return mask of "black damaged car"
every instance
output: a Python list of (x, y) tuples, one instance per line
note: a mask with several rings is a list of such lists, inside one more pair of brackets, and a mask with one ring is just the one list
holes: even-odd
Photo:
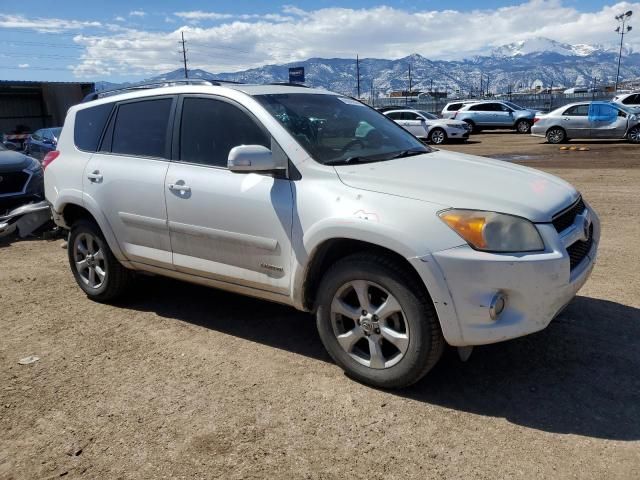
[(0, 144), (0, 216), (11, 209), (32, 202), (38, 202), (44, 200), (44, 179), (42, 166), (39, 161), (24, 154), (7, 149), (4, 145)]

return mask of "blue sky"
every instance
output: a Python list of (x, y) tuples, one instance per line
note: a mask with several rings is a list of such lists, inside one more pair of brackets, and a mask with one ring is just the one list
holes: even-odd
[[(633, 8), (640, 16), (640, 3), (563, 0), (532, 0), (516, 2), (493, 0), (482, 2), (462, 0), (447, 4), (429, 0), (389, 0), (378, 3), (355, 0), (338, 2), (327, 0), (218, 2), (194, 0), (176, 2), (143, 0), (94, 2), (86, 1), (35, 1), (9, 2), (5, 0), (0, 16), (0, 79), (49, 80), (108, 80), (116, 82), (138, 79), (179, 68), (181, 64), (178, 41), (181, 30), (186, 36), (190, 67), (217, 72), (234, 71), (270, 63), (284, 63), (316, 56), (397, 58), (414, 52), (435, 59), (457, 59), (490, 52), (492, 48), (520, 40), (544, 37), (567, 43), (615, 45), (616, 40), (614, 14)], [(625, 38), (633, 49), (640, 50), (640, 28)]]

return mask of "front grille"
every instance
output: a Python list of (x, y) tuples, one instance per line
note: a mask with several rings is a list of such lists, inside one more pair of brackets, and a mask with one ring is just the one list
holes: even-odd
[(566, 248), (570, 258), (570, 269), (572, 270), (579, 265), (589, 252), (592, 246), (593, 242), (593, 225), (590, 225), (589, 230), (589, 236), (588, 240), (584, 241), (580, 240)]
[(25, 172), (12, 172), (8, 173), (0, 173), (0, 194), (4, 194), (19, 193), (23, 191), (25, 185), (29, 178), (29, 174)]
[(555, 215), (552, 221), (552, 223), (558, 233), (562, 232), (568, 228), (574, 223), (576, 216), (582, 213), (586, 208), (584, 203), (581, 197), (572, 206), (565, 210)]

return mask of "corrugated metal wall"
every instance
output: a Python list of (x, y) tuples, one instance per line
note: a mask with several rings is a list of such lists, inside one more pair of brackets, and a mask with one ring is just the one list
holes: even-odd
[(13, 132), (20, 125), (26, 126), (32, 132), (40, 128), (47, 127), (62, 126), (67, 110), (72, 106), (80, 102), (85, 95), (93, 90), (93, 84), (30, 82), (22, 82), (0, 81), (0, 134)]

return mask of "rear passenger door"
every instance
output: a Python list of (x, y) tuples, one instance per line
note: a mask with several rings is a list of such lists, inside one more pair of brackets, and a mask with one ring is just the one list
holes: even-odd
[(278, 293), (288, 293), (291, 267), (291, 237), (293, 205), (292, 187), (289, 180), (272, 174), (234, 173), (227, 169), (228, 153), (234, 147), (240, 145), (262, 145), (271, 149), (274, 155), (285, 155), (253, 116), (241, 106), (227, 99), (209, 95), (182, 96), (175, 124), (173, 157), (167, 176), (165, 186), (166, 201), (174, 264), (177, 270), (193, 275)]
[(591, 126), (589, 119), (589, 104), (581, 104), (570, 107), (563, 112), (561, 119), (561, 126), (566, 130), (568, 138), (589, 138)]
[(93, 155), (85, 167), (84, 190), (106, 216), (122, 250), (130, 260), (165, 268), (172, 268), (171, 250), (166, 211), (164, 183), (169, 163), (171, 139), (170, 130), (177, 100), (176, 96), (160, 96), (117, 103), (106, 128), (100, 149)]

